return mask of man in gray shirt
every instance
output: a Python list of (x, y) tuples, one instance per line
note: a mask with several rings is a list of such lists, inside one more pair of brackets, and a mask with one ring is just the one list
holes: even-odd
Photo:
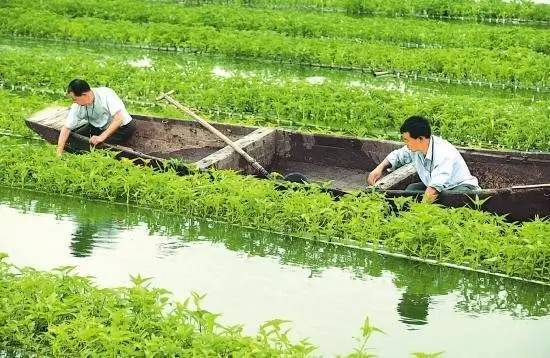
[(464, 160), (456, 148), (447, 141), (439, 137), (431, 135), (431, 128), (427, 119), (419, 116), (413, 116), (405, 120), (400, 129), (405, 146), (390, 153), (368, 176), (368, 183), (373, 186), (381, 177), (385, 169), (390, 166), (394, 169), (409, 163), (413, 163), (421, 182), (410, 184), (405, 190), (410, 191), (424, 191), (424, 200), (431, 202), (436, 200), (441, 191), (467, 191), (480, 189), (477, 178), (472, 176)]
[(79, 79), (75, 79), (69, 83), (67, 92), (75, 102), (71, 105), (66, 122), (60, 132), (57, 148), (57, 155), (61, 156), (63, 152), (71, 131), (89, 137), (89, 142), (93, 145), (97, 145), (103, 142), (107, 142), (111, 144), (120, 144), (129, 138), (135, 129), (134, 123), (121, 100), (112, 89), (105, 87), (91, 88), (87, 82)]

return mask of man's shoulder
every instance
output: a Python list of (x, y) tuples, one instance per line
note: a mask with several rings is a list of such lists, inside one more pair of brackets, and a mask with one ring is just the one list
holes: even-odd
[(94, 87), (93, 89), (95, 93), (99, 94), (100, 95), (109, 95), (116, 94), (116, 92), (112, 89), (108, 87)]
[(69, 108), (69, 115), (77, 115), (80, 111), (81, 106), (76, 103), (72, 103)]
[(435, 150), (441, 152), (445, 153), (447, 157), (455, 157), (455, 156), (460, 154), (457, 148), (451, 143), (445, 139), (437, 136), (433, 136), (436, 138), (435, 143), (436, 147)]
[(452, 148), (456, 148), (454, 145), (447, 140), (441, 137), (437, 136), (432, 136), (436, 139), (435, 140), (436, 145), (439, 145), (445, 147)]

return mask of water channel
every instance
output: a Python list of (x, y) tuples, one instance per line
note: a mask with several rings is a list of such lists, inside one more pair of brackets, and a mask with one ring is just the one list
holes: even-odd
[(191, 219), (155, 211), (99, 202), (0, 188), (0, 252), (6, 252), (13, 264), (47, 270), (64, 265), (75, 265), (79, 274), (93, 276), (99, 286), (112, 287), (130, 284), (129, 274), (153, 277), (152, 285), (170, 290), (177, 299), (184, 299), (193, 291), (207, 294), (203, 304), (209, 311), (222, 313), (222, 323), (244, 324), (248, 333), (254, 333), (261, 323), (274, 318), (291, 319), (292, 337), (298, 339), (307, 337), (318, 347), (317, 355), (330, 356), (352, 352), (362, 322), (368, 316), (371, 323), (386, 333), (374, 335), (369, 345), (379, 357), (409, 357), (412, 352), (445, 352), (443, 357), (550, 357), (550, 288), (491, 276), (426, 265), (349, 249), (201, 220)]

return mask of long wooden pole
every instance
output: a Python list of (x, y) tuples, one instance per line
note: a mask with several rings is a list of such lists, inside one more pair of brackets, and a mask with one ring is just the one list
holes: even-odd
[(184, 106), (176, 100), (170, 96), (174, 91), (170, 91), (162, 94), (156, 99), (159, 101), (164, 99), (182, 111), (190, 116), (211, 132), (221, 139), (235, 150), (239, 154), (253, 167), (262, 175), (269, 178), (270, 176), (269, 172), (264, 168), (253, 158), (247, 153), (238, 146), (230, 139), (206, 121), (196, 114), (190, 109)]

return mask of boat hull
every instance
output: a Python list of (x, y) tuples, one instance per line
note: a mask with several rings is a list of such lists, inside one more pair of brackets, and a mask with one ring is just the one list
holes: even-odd
[[(306, 133), (274, 128), (263, 128), (213, 123), (216, 128), (230, 138), (269, 171), (279, 173), (283, 176), (293, 173), (301, 173), (314, 182), (328, 182), (328, 190), (336, 196), (359, 190), (373, 190), (366, 187), (366, 178), (369, 172), (393, 150), (401, 147), (402, 143), (392, 141)], [(472, 206), (476, 196), (484, 202), (480, 209), (506, 216), (509, 220), (520, 221), (550, 216), (550, 153), (488, 150), (459, 148), (471, 171), (479, 180), (481, 186), (485, 189), (467, 194), (461, 193), (443, 192), (438, 199), (439, 204), (450, 207)], [(162, 168), (165, 159), (177, 159), (203, 170), (210, 168), (237, 170), (244, 174), (256, 174), (255, 169), (221, 140), (194, 121), (134, 115), (137, 130), (128, 141), (119, 145), (105, 144), (99, 147), (116, 150), (117, 156), (135, 159), (137, 164), (146, 164)], [(27, 125), (50, 143), (55, 144), (66, 115), (66, 109), (59, 108), (44, 113), (40, 112), (26, 120)], [(377, 189), (389, 197), (420, 196), (403, 190), (409, 184), (419, 180), (415, 173), (410, 171), (399, 175), (389, 174), (384, 185)], [(71, 132), (69, 147), (77, 152), (91, 149), (87, 138)]]

